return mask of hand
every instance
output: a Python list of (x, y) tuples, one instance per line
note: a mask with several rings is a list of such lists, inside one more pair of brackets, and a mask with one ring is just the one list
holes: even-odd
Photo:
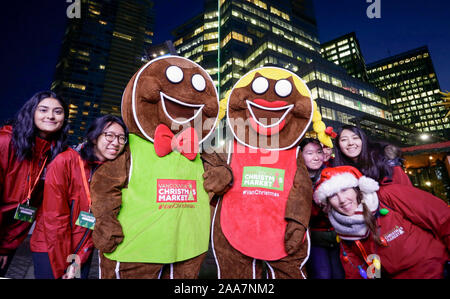
[(291, 255), (293, 254), (300, 249), (300, 247), (303, 242), (306, 231), (306, 228), (302, 225), (296, 221), (288, 220), (287, 223), (285, 235), (285, 249), (288, 254)]
[(4, 269), (6, 265), (8, 260), (8, 256), (6, 255), (0, 255), (0, 269)]
[(208, 170), (203, 174), (204, 181), (203, 185), (206, 191), (215, 193), (217, 195), (223, 195), (232, 181), (232, 175), (229, 169), (223, 166), (218, 166), (220, 167), (215, 167)]

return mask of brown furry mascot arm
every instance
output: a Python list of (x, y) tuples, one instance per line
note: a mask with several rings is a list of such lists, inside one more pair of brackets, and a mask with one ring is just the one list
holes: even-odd
[(227, 153), (222, 153), (220, 154), (216, 152), (210, 153), (203, 152), (201, 156), (203, 163), (205, 171), (203, 175), (204, 181), (203, 186), (210, 196), (210, 199), (212, 199), (214, 195), (220, 196), (226, 193), (230, 188), (232, 184), (233, 180), (233, 175), (231, 167), (227, 163)]
[(94, 174), (90, 187), (92, 199), (92, 210), (96, 220), (95, 228), (93, 232), (93, 241), (96, 248), (105, 253), (113, 252), (117, 246), (123, 239), (122, 227), (117, 219), (117, 216), (120, 210), (122, 201), (122, 194), (121, 190), (128, 184), (128, 176), (130, 165), (130, 153), (128, 145), (122, 154), (113, 161), (109, 161), (101, 165)]
[(312, 184), (301, 153), (298, 154), (297, 161), (297, 170), (295, 174), (292, 190), (291, 188), (286, 206), (285, 219), (287, 223), (285, 235), (285, 249), (288, 254), (293, 254), (299, 249), (304, 237), (304, 235), (308, 226), (310, 218), (312, 205)]

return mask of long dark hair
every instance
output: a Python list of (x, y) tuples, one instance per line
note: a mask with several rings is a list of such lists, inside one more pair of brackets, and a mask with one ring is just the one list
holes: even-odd
[(12, 123), (13, 128), (12, 143), (19, 161), (32, 158), (33, 149), (35, 145), (35, 138), (38, 134), (38, 129), (34, 122), (34, 117), (36, 109), (39, 103), (46, 98), (54, 98), (60, 103), (64, 110), (64, 121), (60, 130), (51, 135), (51, 141), (54, 142), (52, 146), (50, 159), (52, 160), (58, 154), (66, 149), (69, 126), (68, 125), (68, 110), (66, 104), (62, 98), (51, 91), (39, 91), (30, 98), (22, 107), (18, 112), (16, 118)]
[(121, 118), (113, 115), (105, 115), (96, 119), (95, 119), (88, 129), (86, 135), (86, 139), (81, 149), (80, 150), (80, 154), (83, 160), (88, 161), (97, 161), (98, 159), (95, 153), (96, 142), (98, 138), (103, 132), (109, 126), (114, 123), (118, 124), (124, 129), (125, 135), (128, 139), (128, 130), (125, 124)]
[[(349, 125), (345, 125), (337, 130), (337, 136), (334, 141), (335, 143), (335, 157), (332, 161), (333, 167), (337, 166), (348, 165), (353, 166), (362, 172), (366, 176), (372, 178), (377, 181), (381, 181), (385, 177), (392, 178), (392, 168), (389, 166), (387, 157), (384, 154), (384, 148), (379, 142), (370, 142), (363, 130), (357, 127)], [(362, 142), (361, 150), (360, 154), (355, 162), (343, 153), (339, 145), (340, 136), (344, 130), (349, 130), (359, 136)]]
[(363, 211), (363, 215), (364, 221), (372, 235), (373, 240), (379, 245), (383, 245), (380, 238), (378, 228), (377, 230), (376, 218), (372, 213), (363, 200), (363, 195), (359, 188), (355, 186), (354, 190), (355, 189), (357, 196), (357, 201), (358, 203), (362, 203)]

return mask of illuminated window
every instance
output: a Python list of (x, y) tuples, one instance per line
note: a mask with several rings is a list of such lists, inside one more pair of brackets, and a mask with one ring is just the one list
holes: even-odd
[(133, 40), (133, 37), (129, 35), (128, 35), (118, 32), (114, 31), (116, 32), (113, 32), (113, 36), (116, 37), (126, 40), (131, 41)]
[(175, 47), (176, 46), (177, 46), (183, 43), (183, 38), (181, 38), (179, 39), (173, 43)]
[(264, 8), (262, 9), (267, 9), (267, 4), (262, 1), (258, 0), (247, 0), (247, 2), (250, 2), (254, 4), (259, 7)]
[(217, 39), (218, 37), (218, 33), (216, 32), (212, 32), (214, 33), (208, 33), (204, 34), (204, 40), (208, 40)]
[(83, 90), (83, 92), (86, 88), (86, 86), (80, 84), (76, 84), (68, 82), (63, 82), (63, 86), (66, 87), (77, 89)]
[(218, 49), (218, 43), (213, 43), (215, 44), (208, 44), (204, 46), (204, 51), (206, 52), (210, 51), (214, 51)]
[(100, 15), (100, 12), (96, 10), (95, 10), (91, 7), (90, 6), (89, 10), (92, 14), (96, 15)]
[(281, 17), (286, 20), (290, 21), (290, 19), (289, 15), (271, 6), (270, 8), (270, 12), (280, 17)]

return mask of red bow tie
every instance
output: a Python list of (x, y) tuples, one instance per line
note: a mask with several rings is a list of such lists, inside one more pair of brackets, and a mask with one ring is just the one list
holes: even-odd
[(191, 127), (183, 131), (176, 136), (175, 137), (173, 133), (165, 124), (161, 124), (157, 126), (155, 131), (154, 144), (155, 151), (158, 156), (161, 157), (165, 156), (172, 152), (175, 149), (188, 159), (193, 161), (197, 155), (199, 149), (199, 145), (198, 136), (194, 128)]

